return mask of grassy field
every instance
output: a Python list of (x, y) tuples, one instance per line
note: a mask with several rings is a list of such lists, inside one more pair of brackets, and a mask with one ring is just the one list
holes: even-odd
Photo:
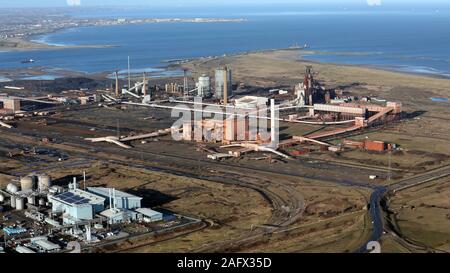
[(445, 251), (450, 251), (450, 178), (443, 178), (432, 183), (428, 183), (417, 187), (405, 190), (399, 193), (391, 199), (390, 207), (397, 212), (396, 218), (399, 230), (406, 237), (434, 248)]

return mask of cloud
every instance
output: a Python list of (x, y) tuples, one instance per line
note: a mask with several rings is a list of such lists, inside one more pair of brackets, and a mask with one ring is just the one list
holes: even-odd
[(81, 4), (81, 0), (67, 0), (67, 5), (72, 6), (80, 6)]
[(367, 4), (370, 6), (381, 6), (382, 2), (381, 4), (381, 0), (367, 0)]

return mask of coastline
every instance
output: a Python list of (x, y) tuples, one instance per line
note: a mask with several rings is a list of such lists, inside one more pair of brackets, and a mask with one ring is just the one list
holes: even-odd
[[(444, 75), (439, 73), (425, 72), (421, 72), (403, 69), (397, 69), (391, 65), (353, 64), (316, 60), (308, 59), (308, 56), (313, 55), (317, 56), (324, 55), (362, 56), (382, 53), (378, 52), (355, 52), (349, 51), (345, 52), (323, 51), (307, 48), (295, 46), (286, 48), (261, 49), (214, 56), (205, 56), (183, 59), (178, 59), (160, 60), (162, 66), (152, 67), (168, 71), (182, 67), (183, 64), (189, 62), (207, 61), (227, 57), (235, 57), (258, 53), (265, 53), (281, 51), (298, 51), (298, 60), (304, 63), (328, 65), (332, 65), (346, 67), (352, 67), (397, 73), (407, 75), (421, 76), (438, 79), (450, 79), (450, 75)], [(8, 38), (0, 41), (0, 52), (16, 52), (46, 50), (80, 49), (87, 48), (99, 49), (104, 48), (116, 48), (120, 45), (62, 45), (47, 43), (42, 37), (46, 36), (59, 31), (63, 31), (69, 29), (76, 29), (82, 27), (98, 27), (115, 26), (113, 25), (102, 25), (90, 24), (92, 25), (73, 27), (63, 27), (25, 36), (21, 38)], [(117, 25), (148, 24), (153, 24), (163, 22), (184, 22), (201, 23), (226, 22), (240, 22), (247, 21), (247, 19), (232, 19), (210, 18), (199, 21), (195, 19), (183, 19), (174, 18), (165, 20), (155, 19), (147, 19), (137, 22), (132, 20)], [(110, 73), (112, 72), (107, 70), (93, 73), (94, 74)], [(71, 70), (65, 70), (65, 75), (70, 74)], [(79, 74), (81, 71), (71, 71), (75, 74)], [(38, 70), (42, 74), (42, 67)]]
[(0, 40), (0, 52), (6, 52), (29, 51), (35, 50), (56, 49), (90, 48), (103, 48), (120, 47), (116, 45), (84, 45), (80, 46), (60, 45), (54, 45), (44, 42), (36, 41), (33, 37), (45, 36), (60, 31), (62, 31), (73, 28), (88, 27), (102, 27), (122, 25), (138, 25), (147, 24), (170, 23), (196, 23), (200, 24), (215, 23), (244, 22), (248, 21), (248, 19), (242, 18), (233, 19), (219, 18), (173, 18), (165, 19), (153, 18), (129, 20), (124, 22), (104, 21), (94, 18), (92, 22), (84, 25), (53, 28), (49, 28), (44, 31), (27, 35), (23, 37), (8, 38)]
[(63, 45), (55, 45), (34, 41), (31, 37), (22, 39), (20, 38), (8, 39), (0, 41), (0, 52), (10, 52), (33, 51), (39, 50), (62, 49), (69, 49), (90, 48), (114, 48), (120, 46), (114, 45), (81, 45), (77, 46)]
[[(305, 48), (301, 48), (287, 47), (289, 48), (269, 49), (265, 49), (241, 52), (230, 54), (226, 54), (218, 56), (204, 56), (192, 58), (182, 59), (165, 60), (161, 61), (162, 66), (150, 67), (156, 69), (163, 73), (176, 71), (185, 68), (186, 64), (196, 63), (196, 65), (216, 61), (222, 61), (227, 58), (238, 58), (256, 54), (274, 54), (286, 52), (293, 52), (298, 53), (298, 59), (288, 58), (285, 60), (293, 61), (304, 64), (308, 64), (324, 66), (344, 67), (358, 69), (365, 69), (371, 71), (385, 72), (395, 74), (401, 75), (421, 77), (433, 79), (450, 80), (450, 77), (442, 75), (409, 71), (402, 71), (392, 68), (374, 65), (348, 64), (343, 63), (327, 62), (306, 59), (303, 57), (312, 54), (319, 54), (322, 52)], [(44, 67), (35, 67), (23, 69), (1, 69), (0, 73), (7, 78), (16, 78), (22, 75), (26, 72), (39, 76), (47, 76), (47, 71), (52, 68)], [(113, 70), (108, 70), (91, 73), (86, 73), (81, 71), (65, 70), (61, 69), (57, 74), (61, 74), (63, 77), (67, 77), (84, 75), (90, 77), (97, 77), (100, 75), (107, 75), (113, 73)], [(87, 48), (106, 48), (114, 46), (64, 46), (55, 46), (42, 44), (44, 47), (35, 50), (56, 49)], [(167, 78), (176, 78), (179, 76), (167, 76)], [(138, 71), (150, 68), (143, 68)]]
[[(211, 61), (229, 57), (231, 58), (251, 55), (251, 54), (280, 52), (287, 51), (299, 51), (299, 57), (296, 61), (309, 64), (329, 65), (345, 67), (360, 68), (386, 72), (402, 74), (403, 75), (418, 76), (436, 79), (450, 80), (450, 76), (446, 76), (441, 74), (437, 74), (409, 71), (404, 71), (393, 68), (387, 66), (364, 64), (351, 64), (332, 62), (327, 62), (307, 59), (303, 58), (304, 56), (320, 54), (339, 54), (334, 52), (326, 52), (314, 50), (307, 48), (296, 48), (288, 47), (290, 48), (269, 49), (265, 49), (249, 51), (231, 54), (226, 54), (219, 56), (205, 56), (196, 58), (180, 59), (173, 60), (173, 62), (165, 61), (168, 65), (168, 67), (173, 66), (178, 67), (182, 67), (186, 63), (194, 62), (198, 63)], [(347, 54), (351, 55), (353, 52), (348, 52)], [(360, 54), (355, 52), (354, 54)]]
[[(291, 48), (282, 48), (254, 50), (216, 56), (207, 56), (182, 59), (161, 60), (163, 67), (156, 67), (166, 69), (174, 65), (179, 65), (189, 61), (200, 60), (207, 60), (224, 57), (236, 56), (257, 53), (271, 52), (282, 50), (299, 50), (299, 60), (306, 62), (313, 63), (330, 64), (344, 66), (361, 67), (404, 74), (413, 75), (426, 76), (432, 78), (450, 79), (450, 74), (439, 71), (433, 72), (433, 67), (405, 66), (403, 67), (389, 64), (383, 65), (361, 64), (353, 64), (338, 62), (314, 60), (307, 57), (312, 55), (319, 56), (324, 55), (357, 56), (365, 56), (383, 53), (379, 52), (356, 52), (349, 51), (345, 52), (323, 51), (299, 47)], [(120, 45), (62, 45), (48, 43), (44, 40), (38, 39), (56, 32), (74, 28), (100, 26), (115, 26), (113, 25), (97, 25), (93, 24), (86, 26), (70, 27), (53, 29), (33, 35), (29, 35), (22, 38), (8, 38), (0, 41), (0, 52), (22, 52), (27, 51), (50, 50), (78, 49), (89, 48), (95, 49), (108, 48), (116, 48)], [(147, 19), (137, 22), (131, 20), (119, 25), (142, 24), (153, 24), (163, 22), (186, 22), (201, 23), (226, 22), (239, 22), (246, 21), (246, 19), (229, 19), (211, 18), (200, 21), (193, 19), (181, 19), (174, 18), (161, 21), (158, 19)], [(413, 71), (422, 69), (424, 71)]]

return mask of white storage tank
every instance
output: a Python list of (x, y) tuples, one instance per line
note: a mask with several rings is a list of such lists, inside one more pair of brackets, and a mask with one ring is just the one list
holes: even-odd
[(204, 75), (202, 75), (202, 76), (198, 78), (197, 89), (198, 89), (198, 93), (197, 93), (199, 97), (207, 97), (210, 95), (211, 87), (210, 83), (210, 79), (208, 76)]
[(28, 196), (27, 199), (27, 203), (31, 205), (35, 205), (35, 196)]
[(7, 185), (7, 191), (10, 193), (17, 193), (18, 191), (18, 186), (17, 186), (14, 184), (11, 183)]
[(25, 202), (23, 198), (17, 198), (16, 201), (16, 210), (20, 210), (18, 211), (24, 210), (25, 206)]
[(1, 193), (0, 195), (0, 201), (2, 204), (5, 200), (5, 198)]
[(52, 186), (51, 182), (51, 178), (49, 175), (45, 174), (42, 174), (38, 175), (38, 188), (39, 192), (43, 192), (48, 191), (48, 189)]
[(11, 196), (10, 201), (10, 205), (12, 208), (16, 208), (16, 196), (12, 195)]
[(22, 191), (33, 190), (35, 187), (35, 181), (34, 177), (30, 176), (25, 176), (27, 177), (23, 177), (20, 179), (21, 189)]
[(45, 206), (45, 202), (46, 204), (45, 199), (41, 198), (40, 200), (39, 198), (39, 206)]

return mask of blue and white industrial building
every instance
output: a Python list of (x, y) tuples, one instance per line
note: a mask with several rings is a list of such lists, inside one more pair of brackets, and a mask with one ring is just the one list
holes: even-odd
[(52, 212), (62, 214), (63, 224), (68, 225), (76, 224), (82, 221), (86, 221), (93, 220), (97, 214), (104, 218), (110, 224), (115, 224), (142, 220), (148, 222), (154, 222), (163, 220), (163, 214), (159, 212), (146, 208), (141, 208), (141, 202), (143, 198), (121, 191), (109, 188), (99, 187), (89, 187), (85, 190), (77, 189), (75, 184), (69, 191), (55, 195), (50, 195), (49, 200), (52, 204)]
[(116, 190), (114, 189), (112, 193), (110, 188), (98, 187), (88, 187), (87, 190), (92, 193), (105, 198), (107, 202), (113, 203), (116, 209), (132, 210), (134, 209), (141, 208), (141, 202), (143, 198), (136, 196), (130, 194), (122, 191)]
[(88, 192), (83, 190), (77, 189), (73, 189), (66, 192), (53, 196), (49, 196), (49, 200), (52, 204), (52, 212), (57, 213), (62, 213), (63, 217), (63, 224), (75, 224), (81, 221), (94, 219), (94, 215), (104, 210), (105, 208), (105, 198)]

